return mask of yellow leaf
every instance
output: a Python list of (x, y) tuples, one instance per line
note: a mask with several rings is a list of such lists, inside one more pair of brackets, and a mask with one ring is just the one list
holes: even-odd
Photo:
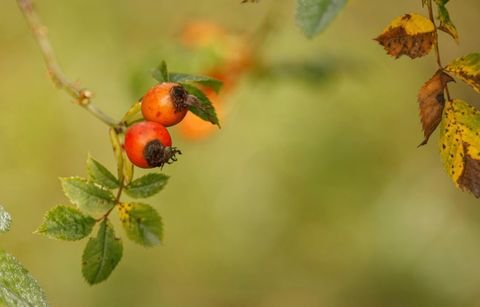
[(396, 18), (389, 24), (382, 34), (375, 38), (385, 49), (389, 55), (391, 55), (397, 58), (402, 55), (406, 55), (412, 58), (422, 57), (430, 52), (435, 41), (436, 37), (434, 24), (426, 17), (414, 13), (410, 13)]
[(444, 110), (440, 130), (440, 137), (441, 155), (445, 168), (457, 187), (463, 190), (470, 191), (478, 198), (480, 197), (480, 111), (463, 101), (456, 99), (447, 103)]
[(474, 53), (461, 57), (455, 60), (446, 67), (445, 66), (445, 71), (450, 72), (472, 87), (476, 91), (480, 94), (480, 53)]

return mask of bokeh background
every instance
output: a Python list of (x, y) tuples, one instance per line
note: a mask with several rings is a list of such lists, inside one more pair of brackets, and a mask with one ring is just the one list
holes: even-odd
[[(43, 214), (54, 205), (67, 203), (57, 178), (61, 176), (84, 175), (87, 152), (113, 169), (114, 165), (106, 127), (73, 103), (65, 93), (54, 88), (46, 74), (41, 55), (14, 1), (2, 1), (0, 14), (0, 203), (14, 216), (13, 230), (0, 238), (0, 247), (14, 254), (40, 282), (52, 306), (413, 306), (480, 306), (480, 202), (455, 188), (441, 166), (436, 133), (426, 147), (416, 148), (422, 138), (415, 95), (435, 69), (434, 57), (393, 60), (373, 40), (393, 18), (408, 12), (423, 12), (420, 0), (396, 1), (352, 0), (327, 31), (311, 41), (303, 37), (293, 22), (294, 1), (263, 0), (259, 4), (241, 5), (236, 1), (203, 0), (155, 1), (40, 0), (36, 3), (66, 74), (95, 92), (95, 104), (118, 119), (154, 82), (148, 72), (164, 58), (173, 70), (199, 74), (209, 62), (208, 50), (188, 50), (178, 42), (184, 25), (197, 19), (217, 23), (227, 32), (254, 36), (268, 14), (275, 16), (272, 30), (259, 43), (253, 55), (258, 66), (239, 77), (234, 90), (222, 97), (225, 114), (222, 130), (205, 138), (190, 140), (173, 128), (174, 143), (184, 151), (179, 162), (163, 169), (172, 178), (164, 191), (149, 201), (163, 215), (166, 236), (162, 246), (148, 249), (127, 241), (119, 226), (116, 232), (124, 238), (124, 258), (108, 280), (96, 286), (87, 286), (80, 273), (80, 258), (86, 241), (69, 243), (52, 240), (32, 233), (42, 220)], [(479, 1), (452, 1), (448, 6), (460, 33), (460, 46), (443, 34), (440, 41), (444, 62), (480, 49), (478, 33)], [(480, 98), (463, 84), (452, 84), (453, 95), (478, 105)]]

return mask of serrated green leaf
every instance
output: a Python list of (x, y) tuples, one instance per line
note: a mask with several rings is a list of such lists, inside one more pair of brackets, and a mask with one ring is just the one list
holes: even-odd
[(37, 232), (51, 238), (72, 241), (79, 240), (90, 234), (96, 222), (94, 218), (84, 214), (76, 208), (65, 206), (57, 206), (47, 212), (43, 222), (36, 231)]
[(150, 173), (132, 181), (129, 185), (126, 186), (125, 191), (128, 195), (134, 198), (146, 198), (154, 195), (162, 190), (167, 183), (169, 177), (165, 175), (156, 173)]
[(107, 279), (120, 261), (123, 253), (123, 246), (120, 238), (116, 238), (112, 224), (108, 220), (104, 220), (100, 225), (96, 238), (90, 238), (87, 244), (82, 257), (82, 273), (87, 282), (92, 285), (103, 281)]
[(480, 198), (480, 111), (464, 101), (455, 99), (446, 103), (440, 128), (440, 136), (441, 156), (446, 170), (456, 186), (463, 190), (467, 190), (474, 194), (478, 198)]
[(38, 307), (48, 306), (44, 292), (40, 287), (37, 282), (25, 268), (17, 261), (15, 257), (5, 252), (0, 250), (0, 305), (3, 306), (13, 307), (22, 306), (40, 306)]
[(223, 85), (222, 81), (210, 77), (204, 76), (193, 75), (181, 73), (170, 73), (169, 76), (170, 81), (173, 82), (179, 83), (192, 82), (200, 84), (206, 87), (208, 87), (212, 89), (216, 92), (218, 93)]
[(155, 69), (153, 70), (152, 75), (154, 79), (161, 83), (164, 82), (168, 82), (170, 81), (169, 76), (168, 69), (165, 61), (162, 61), (160, 65)]
[(115, 201), (114, 195), (108, 190), (102, 188), (83, 178), (75, 177), (70, 177), (68, 178), (61, 178), (61, 183), (65, 194), (73, 204), (77, 205), (79, 209), (89, 214), (95, 215), (102, 214), (112, 208), (115, 204), (114, 199)]
[(9, 231), (11, 224), (11, 217), (9, 213), (0, 205), (0, 233), (5, 233)]
[(318, 34), (327, 28), (327, 27), (333, 20), (346, 3), (348, 0), (297, 0), (296, 17), (296, 22), (303, 32), (308, 38), (311, 38)]
[(114, 189), (119, 187), (119, 183), (116, 177), (104, 166), (96, 160), (89, 155), (87, 161), (87, 170), (89, 179), (94, 182), (102, 186), (110, 189)]
[(220, 124), (215, 110), (209, 98), (199, 89), (189, 84), (181, 83), (187, 91), (190, 94), (194, 96), (198, 99), (200, 106), (196, 106), (190, 105), (189, 108), (190, 111), (202, 119), (216, 125), (220, 128)]
[(446, 4), (450, 1), (448, 0), (435, 0), (436, 4), (437, 4), (438, 12), (437, 17), (440, 23), (439, 28), (442, 32), (443, 31), (453, 37), (458, 44), (459, 36), (459, 35), (457, 30), (450, 17), (450, 15), (447, 8), (446, 9)]
[(445, 67), (445, 71), (452, 73), (454, 75), (472, 87), (476, 91), (480, 94), (480, 53), (472, 53), (465, 56), (459, 58), (455, 60), (451, 63)]
[(118, 207), (120, 219), (127, 234), (128, 238), (135, 242), (145, 246), (151, 246), (161, 243), (163, 230), (161, 218), (153, 207), (140, 203), (125, 203)]

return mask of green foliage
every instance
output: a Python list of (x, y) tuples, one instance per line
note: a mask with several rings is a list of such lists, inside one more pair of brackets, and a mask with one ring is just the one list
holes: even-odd
[(159, 244), (162, 239), (162, 222), (160, 217), (155, 209), (148, 205), (140, 203), (125, 203), (118, 207), (119, 216), (128, 237), (135, 242), (145, 246), (151, 246)]
[(446, 4), (450, 1), (448, 0), (435, 0), (436, 3), (438, 8), (438, 12), (437, 16), (440, 22), (439, 29), (450, 35), (458, 42), (459, 38), (459, 35), (457, 30), (450, 17), (450, 15), (447, 8), (446, 9)]
[(150, 197), (161, 191), (167, 183), (169, 177), (165, 175), (156, 173), (150, 173), (134, 180), (130, 184), (126, 186), (125, 191), (128, 195), (134, 198), (145, 198)]
[(123, 250), (122, 242), (120, 238), (116, 238), (112, 224), (105, 218), (100, 225), (96, 238), (90, 238), (84, 251), (82, 258), (82, 273), (87, 282), (92, 285), (106, 280), (119, 262), (122, 256)]
[(65, 194), (73, 204), (77, 205), (84, 212), (95, 215), (104, 213), (110, 209), (115, 205), (115, 197), (111, 192), (101, 187), (86, 179), (78, 177), (71, 177), (67, 178), (61, 178), (61, 183)]
[(189, 110), (196, 115), (204, 120), (208, 121), (220, 127), (220, 125), (215, 109), (212, 104), (210, 100), (202, 91), (197, 88), (193, 86), (188, 84), (182, 83), (182, 84), (189, 94), (195, 96), (198, 100), (199, 105), (193, 105), (189, 106)]
[(96, 222), (96, 220), (91, 217), (84, 214), (75, 208), (66, 206), (57, 206), (47, 212), (43, 223), (38, 228), (37, 232), (51, 238), (72, 241), (79, 240), (90, 234)]
[(154, 79), (161, 83), (164, 82), (169, 82), (170, 80), (167, 65), (165, 61), (163, 59), (161, 63), (156, 69), (153, 70), (152, 75)]
[(11, 217), (9, 213), (0, 205), (0, 233), (4, 233), (9, 231), (11, 224)]
[(326, 28), (333, 20), (346, 3), (348, 0), (297, 0), (296, 21), (299, 27), (308, 38), (311, 38), (325, 30)]
[(170, 73), (169, 78), (171, 82), (182, 83), (194, 82), (206, 87), (212, 88), (215, 92), (219, 92), (223, 85), (223, 83), (219, 80), (210, 77), (204, 76), (199, 76), (181, 73)]
[(37, 282), (25, 268), (17, 261), (15, 257), (5, 252), (0, 250), (0, 306), (48, 306), (44, 292), (40, 287)]
[(87, 161), (87, 165), (88, 179), (102, 186), (110, 189), (114, 189), (119, 187), (119, 183), (117, 179), (108, 169), (89, 155)]
[(480, 94), (480, 53), (472, 53), (465, 56), (459, 58), (455, 60), (444, 68), (446, 71), (451, 73), (472, 87), (476, 91)]
[[(122, 191), (134, 198), (146, 198), (154, 195), (162, 190), (168, 182), (168, 176), (156, 173), (147, 174), (132, 181), (133, 173), (133, 165), (123, 156), (123, 152), (117, 133), (112, 129), (110, 134), (114, 153), (120, 153), (116, 163), (122, 166), (119, 170), (122, 181), (117, 178), (90, 155), (87, 160), (87, 168), (89, 180), (79, 177), (60, 178), (65, 195), (79, 208), (64, 206), (58, 206), (48, 211), (42, 223), (36, 232), (51, 238), (72, 241), (81, 239), (89, 235), (96, 223), (101, 222), (96, 237), (91, 237), (86, 246), (82, 258), (82, 273), (88, 283), (93, 285), (107, 279), (119, 262), (122, 256), (123, 250), (121, 239), (115, 237), (114, 229), (109, 220), (109, 215), (113, 208), (117, 206), (121, 221), (128, 237), (132, 240), (144, 246), (152, 246), (160, 243), (162, 236), (162, 224), (161, 219), (155, 209), (148, 205), (136, 203), (116, 203), (120, 198)], [(118, 199), (107, 188), (118, 188)], [(84, 213), (93, 214), (102, 214), (98, 220)]]

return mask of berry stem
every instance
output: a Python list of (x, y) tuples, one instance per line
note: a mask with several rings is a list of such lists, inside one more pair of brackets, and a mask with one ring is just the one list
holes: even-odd
[[(434, 31), (435, 39), (434, 46), (436, 58), (437, 65), (439, 69), (443, 70), (443, 67), (440, 54), (438, 38), (439, 37), (438, 32), (438, 28), (436, 24), (433, 12), (433, 7), (432, 0), (428, 0), (427, 4), (429, 16), (430, 21), (433, 23), (434, 27)], [(445, 90), (447, 97), (448, 101), (452, 100), (451, 99), (448, 86), (449, 85), (445, 84)]]
[(121, 129), (121, 125), (116, 121), (93, 105), (91, 103), (93, 95), (91, 91), (80, 86), (76, 83), (72, 82), (64, 73), (58, 61), (55, 56), (54, 51), (47, 35), (47, 27), (43, 25), (38, 14), (35, 10), (32, 0), (17, 0), (18, 5), (26, 20), (40, 49), (46, 65), (49, 75), (53, 82), (57, 87), (66, 91), (69, 95), (75, 99), (75, 103), (82, 107), (102, 122), (111, 127), (117, 129)]

